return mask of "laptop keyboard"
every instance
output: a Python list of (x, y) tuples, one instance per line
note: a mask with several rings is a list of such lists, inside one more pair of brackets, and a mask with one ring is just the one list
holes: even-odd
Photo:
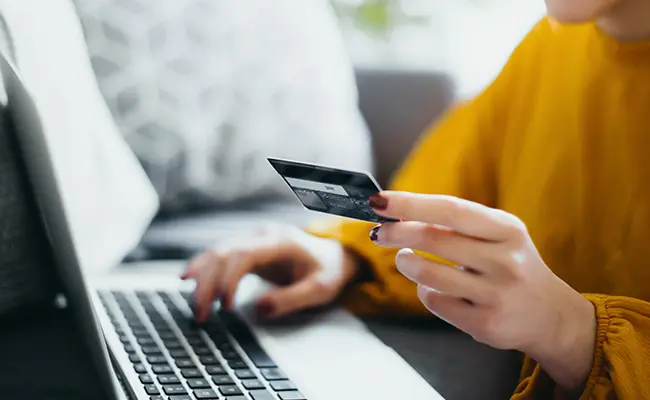
[(100, 291), (99, 296), (140, 381), (151, 400), (196, 400), (200, 399), (253, 400), (306, 400), (303, 396), (261, 347), (247, 325), (235, 314), (222, 311), (216, 312), (206, 323), (199, 325), (190, 318), (192, 294), (188, 292), (142, 292)]

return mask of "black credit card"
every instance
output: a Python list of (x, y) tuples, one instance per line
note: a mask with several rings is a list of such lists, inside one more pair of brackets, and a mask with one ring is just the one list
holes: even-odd
[(313, 164), (274, 158), (267, 158), (273, 167), (282, 177), (303, 205), (310, 210), (360, 220), (377, 223), (388, 222), (393, 220), (380, 216), (373, 211), (369, 204), (369, 197), (381, 191), (381, 189), (374, 178), (367, 173), (344, 170)]

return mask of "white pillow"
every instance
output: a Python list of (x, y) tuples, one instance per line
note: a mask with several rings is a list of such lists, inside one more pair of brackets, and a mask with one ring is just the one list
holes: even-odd
[(329, 3), (325, 0), (172, 0), (75, 0), (101, 90), (122, 132), (139, 158), (167, 208), (186, 207), (196, 202), (212, 205), (221, 203), (290, 193), (266, 161), (265, 156), (283, 157), (364, 170), (372, 168), (369, 136), (358, 108), (354, 74)]
[(34, 99), (52, 155), (56, 174), (61, 185), (62, 195), (82, 265), (87, 269), (97, 271), (117, 265), (129, 251), (137, 245), (157, 210), (158, 202), (156, 194), (137, 160), (119, 133), (100, 93), (88, 58), (82, 30), (70, 0), (0, 0), (0, 11), (6, 22), (13, 41), (17, 66)]

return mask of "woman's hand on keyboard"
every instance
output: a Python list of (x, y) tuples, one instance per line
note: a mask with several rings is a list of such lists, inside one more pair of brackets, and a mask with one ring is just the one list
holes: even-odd
[(277, 318), (307, 308), (320, 306), (332, 302), (345, 286), (356, 276), (359, 266), (358, 259), (345, 251), (337, 241), (314, 237), (292, 226), (275, 226), (238, 238), (207, 251), (190, 261), (186, 271), (180, 278), (196, 280), (195, 301), (195, 318), (201, 323), (208, 317), (212, 308), (211, 304), (217, 298), (221, 298), (222, 306), (230, 309), (238, 283), (246, 274), (253, 273), (280, 286), (257, 300), (257, 313), (264, 318)]

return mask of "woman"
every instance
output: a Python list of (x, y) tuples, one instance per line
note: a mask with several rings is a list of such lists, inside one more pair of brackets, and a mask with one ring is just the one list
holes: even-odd
[[(474, 100), (455, 109), (421, 141), (394, 180), (392, 190), (370, 199), (377, 213), (406, 221), (372, 228), (360, 222), (334, 221), (312, 227), (312, 235), (290, 230), (261, 233), (254, 239), (202, 255), (191, 263), (184, 277), (197, 279), (197, 319), (205, 318), (209, 303), (218, 295), (228, 307), (239, 279), (251, 271), (278, 282), (287, 277), (291, 283), (259, 299), (259, 313), (273, 318), (302, 308), (328, 303), (341, 294), (345, 303), (356, 312), (406, 314), (433, 313), (493, 347), (523, 351), (527, 356), (514, 399), (530, 398), (641, 399), (650, 397), (650, 269), (646, 264), (650, 258), (650, 165), (645, 159), (650, 146), (650, 2), (643, 0), (546, 0), (550, 18), (541, 20), (517, 49), (496, 81)], [(424, 257), (406, 249), (398, 252), (396, 264), (394, 248), (410, 248), (437, 255), (441, 258)]]

